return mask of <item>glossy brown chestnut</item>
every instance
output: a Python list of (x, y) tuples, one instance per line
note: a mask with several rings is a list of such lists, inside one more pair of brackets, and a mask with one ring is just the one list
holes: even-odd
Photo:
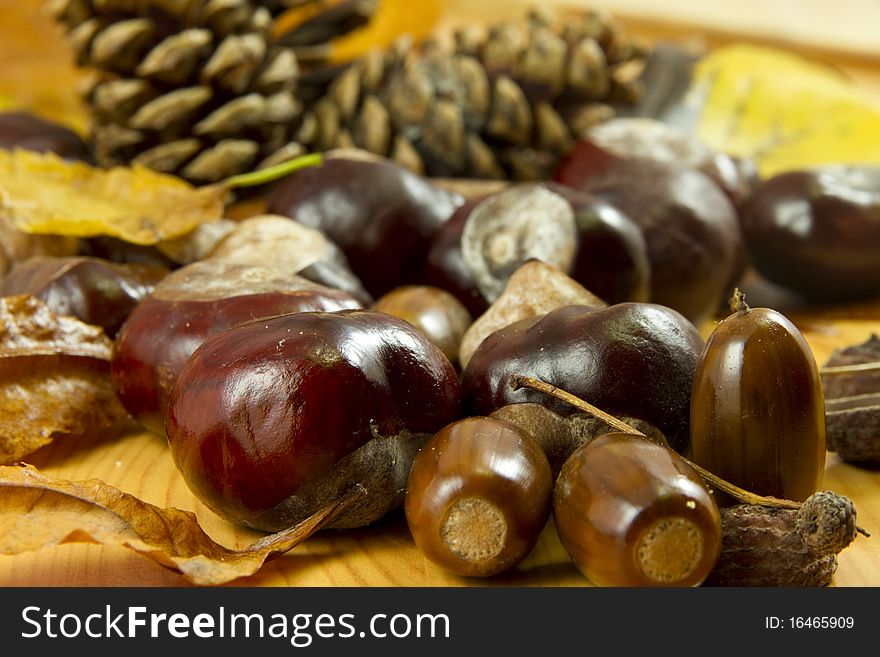
[(481, 294), (463, 257), (461, 247), (461, 239), (467, 219), (473, 209), (485, 197), (481, 196), (469, 199), (457, 208), (432, 241), (422, 268), (421, 280), (429, 285), (446, 290), (458, 298), (475, 318), (482, 314), (489, 307), (489, 303)]
[(643, 232), (636, 223), (616, 207), (591, 194), (558, 183), (547, 183), (548, 188), (564, 197), (570, 204), (574, 212), (578, 235), (578, 245), (573, 265), (568, 273), (575, 280), (610, 305), (627, 301), (648, 302), (650, 295), (650, 262)]
[(621, 211), (641, 227), (651, 267), (651, 283), (650, 301), (671, 307), (698, 324), (713, 315), (728, 295), (744, 266), (744, 246), (736, 210), (721, 188), (702, 172), (677, 163), (637, 157), (620, 157), (586, 140), (580, 140), (557, 172), (556, 180), (600, 197)]
[(39, 152), (51, 152), (65, 159), (93, 162), (93, 156), (88, 146), (78, 134), (62, 125), (27, 112), (0, 112), (0, 148), (10, 149), (19, 148)]
[(741, 219), (748, 251), (755, 267), (765, 278), (811, 299), (837, 301), (880, 296), (880, 167), (825, 167), (816, 170), (787, 172), (771, 178), (759, 185), (743, 209)]
[(374, 298), (398, 286), (417, 282), (432, 239), (464, 199), (458, 195), (441, 189), (390, 160), (363, 160), (327, 157), (320, 166), (303, 169), (278, 183), (268, 197), (268, 212), (293, 218), (305, 225), (320, 230), (341, 248), (353, 270)]
[(685, 449), (688, 441), (688, 412), (694, 375), (704, 343), (697, 329), (677, 311), (655, 304), (623, 303), (599, 309), (582, 306), (565, 306), (540, 317), (526, 319), (492, 333), (476, 349), (463, 373), (462, 392), (468, 414), (486, 415), (508, 403), (533, 402), (545, 404), (557, 413), (571, 415), (573, 407), (532, 390), (511, 388), (511, 379), (517, 375), (534, 377), (561, 388), (610, 413), (640, 418), (656, 426), (676, 450)]
[(556, 482), (553, 497), (553, 516), (563, 546), (581, 572), (596, 586), (669, 587), (699, 586), (712, 570), (720, 555), (721, 525), (719, 509), (702, 479), (678, 454), (644, 438), (622, 433), (607, 433), (596, 438), (577, 449), (566, 462)]
[(432, 286), (420, 285), (412, 285), (396, 288), (384, 295), (371, 306), (373, 310), (387, 313), (405, 320), (417, 328), (439, 347), (452, 363), (458, 363), (459, 348), (463, 336), (472, 323), (471, 315), (461, 302), (449, 292)]
[(469, 417), (446, 426), (425, 444), (413, 463), (408, 482), (404, 508), (408, 525), (417, 547), (432, 562), (458, 575), (486, 577), (500, 573), (513, 567), (529, 554), (549, 517), (552, 487), (550, 466), (540, 445), (524, 431), (502, 420), (485, 417)]
[(55, 313), (74, 316), (89, 324), (101, 326), (112, 339), (134, 307), (170, 272), (162, 267), (147, 265), (121, 265), (97, 258), (79, 256), (61, 257), (35, 256), (15, 266), (0, 282), (0, 296), (26, 294), (42, 299)]
[(817, 490), (822, 480), (825, 462), (825, 410), (821, 380), (811, 349), (797, 328), (782, 314), (767, 308), (749, 308), (741, 299), (739, 309), (720, 323), (708, 338), (695, 378), (690, 412), (692, 461), (722, 478), (753, 493), (798, 501), (803, 501)]
[(439, 349), (407, 322), (383, 313), (363, 310), (297, 313), (251, 322), (210, 337), (195, 352), (180, 373), (170, 399), (166, 433), (174, 460), (190, 488), (202, 501), (225, 519), (272, 532), (293, 525), (359, 483), (367, 489), (368, 497), (335, 522), (335, 527), (367, 525), (401, 504), (413, 457), (426, 439), (459, 416), (459, 386), (455, 370)]
[[(532, 226), (514, 216), (501, 220), (486, 233), (497, 242), (499, 234), (505, 233), (511, 246), (506, 249), (508, 255), (491, 281), (496, 291), (516, 269), (530, 258), (536, 258), (555, 266), (608, 303), (628, 301), (647, 301), (650, 288), (650, 269), (645, 242), (641, 229), (623, 213), (600, 198), (558, 183), (549, 182), (540, 184), (523, 184), (512, 187), (507, 195), (517, 190), (535, 190), (536, 208), (526, 215)], [(484, 311), (497, 294), (486, 294), (478, 284), (473, 258), (467, 259), (463, 253), (465, 229), (478, 206), (493, 198), (504, 198), (505, 191), (477, 199), (471, 199), (458, 209), (440, 231), (428, 254), (425, 269), (425, 280), (436, 286), (449, 290), (465, 303), (476, 318)], [(557, 207), (553, 212), (546, 201), (558, 201), (555, 196), (560, 196), (567, 201), (574, 218), (574, 228), (567, 240), (558, 240), (569, 247), (563, 257), (551, 258), (543, 257), (530, 243), (545, 239), (548, 225), (564, 235), (570, 221), (567, 209)], [(484, 208), (483, 220), (490, 215), (497, 218), (503, 205), (497, 203)]]
[(218, 260), (205, 260), (178, 269), (158, 284), (153, 294), (141, 301), (126, 320), (116, 339), (111, 364), (112, 381), (118, 397), (128, 412), (145, 427), (160, 434), (164, 433), (165, 412), (172, 385), (187, 359), (208, 336), (254, 319), (302, 311), (329, 311), (360, 307), (359, 302), (346, 292), (325, 287), (278, 270), (263, 267), (228, 263)]

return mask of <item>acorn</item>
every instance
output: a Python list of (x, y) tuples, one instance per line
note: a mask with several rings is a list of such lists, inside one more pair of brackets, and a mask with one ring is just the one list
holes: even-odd
[(540, 445), (525, 431), (505, 421), (489, 417), (469, 417), (449, 424), (428, 441), (414, 460), (410, 473), (404, 505), (407, 522), (416, 545), (425, 556), (438, 565), (458, 575), (488, 577), (512, 568), (532, 550), (549, 517), (553, 482), (549, 463)]
[(553, 515), (561, 543), (578, 568), (596, 586), (698, 586), (705, 580), (718, 560), (721, 547), (721, 519), (717, 505), (700, 475), (677, 453), (643, 437), (622, 433), (605, 433), (582, 445), (567, 460), (557, 480), (553, 496)]
[(690, 417), (692, 461), (724, 479), (755, 494), (797, 501), (805, 501), (821, 484), (826, 455), (824, 398), (819, 371), (810, 347), (795, 325), (779, 312), (766, 308), (749, 308), (742, 293), (734, 293), (734, 313), (718, 324), (708, 339), (699, 363), (692, 392)]

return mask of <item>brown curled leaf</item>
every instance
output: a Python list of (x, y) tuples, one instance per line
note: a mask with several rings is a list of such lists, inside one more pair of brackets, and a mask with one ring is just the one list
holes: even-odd
[(140, 165), (102, 169), (93, 167), (81, 162), (68, 162), (51, 153), (0, 149), (0, 215), (9, 218), (18, 229), (27, 233), (87, 237), (102, 235), (112, 236), (135, 244), (151, 245), (185, 235), (204, 222), (221, 218), (229, 189), (222, 184), (196, 188), (176, 177), (155, 172)]
[(178, 509), (157, 507), (98, 480), (72, 481), (51, 477), (30, 466), (1, 466), (0, 471), (0, 489), (3, 502), (0, 506), (0, 554), (12, 555), (70, 542), (87, 542), (125, 547), (145, 556), (199, 585), (218, 585), (256, 573), (266, 561), (285, 553), (325, 526), (365, 494), (365, 488), (358, 486), (293, 527), (261, 538), (244, 549), (229, 549), (217, 543), (202, 530), (194, 514)]
[(30, 296), (0, 297), (0, 464), (14, 463), (60, 436), (78, 436), (110, 427), (128, 416), (117, 400), (110, 381), (109, 366), (112, 343), (101, 328), (82, 323), (75, 318), (55, 315), (42, 301)]

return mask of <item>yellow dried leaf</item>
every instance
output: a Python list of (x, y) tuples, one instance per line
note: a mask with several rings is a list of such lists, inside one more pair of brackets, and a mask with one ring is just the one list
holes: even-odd
[(48, 476), (29, 466), (2, 466), (0, 472), (0, 554), (12, 555), (70, 542), (88, 542), (125, 547), (141, 554), (201, 585), (216, 585), (254, 574), (265, 562), (290, 550), (330, 522), (366, 492), (362, 487), (356, 487), (341, 499), (329, 504), (296, 526), (262, 538), (242, 550), (229, 549), (217, 543), (202, 530), (194, 514), (177, 509), (156, 507), (96, 479), (76, 482)]
[(186, 234), (203, 222), (220, 218), (223, 214), (228, 188), (222, 184), (196, 188), (176, 177), (158, 173), (140, 165), (99, 169), (80, 162), (68, 162), (55, 155), (21, 150), (7, 151), (0, 148), (0, 216), (8, 216), (18, 229), (28, 233), (63, 235), (81, 237), (108, 235), (136, 244), (151, 245)]
[(835, 70), (782, 50), (745, 44), (739, 44), (717, 49), (703, 57), (695, 68), (693, 82), (687, 103), (697, 103), (699, 114), (697, 136), (709, 146), (736, 156), (753, 158), (761, 174), (766, 177), (785, 171), (832, 163), (880, 165), (880, 103)]
[(80, 436), (106, 429), (127, 417), (113, 390), (109, 371), (112, 343), (102, 329), (84, 323), (72, 317), (58, 316), (42, 301), (28, 296), (0, 297), (0, 464), (14, 463), (61, 436)]

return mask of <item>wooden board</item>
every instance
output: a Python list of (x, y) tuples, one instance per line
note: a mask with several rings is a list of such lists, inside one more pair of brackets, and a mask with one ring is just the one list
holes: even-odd
[[(370, 529), (322, 533), (286, 555), (266, 565), (257, 575), (234, 582), (238, 586), (473, 586), (492, 585), (543, 586), (582, 586), (587, 582), (570, 563), (556, 537), (552, 522), (545, 530), (534, 552), (516, 570), (490, 580), (469, 580), (450, 575), (425, 560), (415, 548), (400, 514), (395, 514)], [(192, 510), (210, 536), (227, 545), (240, 547), (259, 537), (258, 533), (238, 530), (216, 517), (194, 498), (175, 469), (164, 441), (160, 436), (134, 430), (125, 434), (59, 442), (32, 455), (28, 461), (46, 472), (73, 479), (99, 478), (154, 504)], [(76, 77), (56, 29), (39, 12), (36, 0), (0, 0), (0, 63), (0, 95), (14, 93), (19, 102), (45, 114), (83, 126), (85, 118), (72, 90)], [(187, 586), (186, 580), (124, 549), (72, 544), (0, 559), (0, 586)], [(857, 505), (859, 524), (875, 538), (860, 537), (841, 554), (834, 586), (880, 586), (880, 473), (850, 466), (829, 455), (823, 486), (851, 497)], [(759, 299), (763, 294), (788, 314), (804, 332), (821, 364), (835, 348), (864, 341), (873, 332), (880, 332), (880, 302), (839, 308), (805, 308), (768, 294), (766, 288), (756, 284), (754, 291)], [(866, 54), (849, 67), (870, 87), (880, 79), (880, 68)], [(474, 18), (474, 3), (449, 2), (446, 21)], [(517, 10), (517, 3), (490, 3), (476, 13), (483, 18)], [(652, 7), (652, 21), (661, 3), (643, 3)], [(788, 4), (763, 1), (760, 6)]]

